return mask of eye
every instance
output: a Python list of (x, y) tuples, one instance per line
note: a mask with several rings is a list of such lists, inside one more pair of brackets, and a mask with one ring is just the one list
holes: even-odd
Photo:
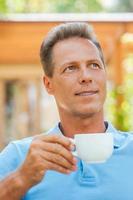
[(91, 63), (90, 66), (92, 69), (99, 69), (100, 67), (100, 65), (96, 63)]
[(64, 69), (64, 72), (70, 72), (76, 70), (76, 66), (72, 65), (68, 66)]

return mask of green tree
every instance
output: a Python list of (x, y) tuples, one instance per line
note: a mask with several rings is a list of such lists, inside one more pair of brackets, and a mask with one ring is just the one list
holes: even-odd
[(98, 0), (61, 0), (50, 0), (52, 1), (46, 0), (0, 0), (0, 12), (3, 13), (41, 13), (54, 12), (61, 13), (66, 12), (70, 13), (75, 12), (79, 13), (88, 12), (99, 12), (103, 10), (103, 8), (101, 4), (100, 4)]
[(51, 11), (56, 12), (62, 13), (61, 12), (67, 13), (65, 12), (69, 13), (76, 12), (76, 13), (95, 12), (99, 12), (103, 10), (103, 8), (101, 4), (100, 5), (99, 1), (95, 0), (87, 1), (89, 0), (70, 0), (72, 1), (65, 0), (59, 1), (61, 0), (52, 0), (51, 2), (53, 6), (51, 7)]
[(131, 0), (117, 0), (117, 2), (113, 8), (112, 6), (112, 10), (111, 8), (110, 11), (115, 12), (133, 12), (133, 1)]
[(6, 13), (7, 11), (7, 5), (5, 0), (0, 0), (0, 13)]

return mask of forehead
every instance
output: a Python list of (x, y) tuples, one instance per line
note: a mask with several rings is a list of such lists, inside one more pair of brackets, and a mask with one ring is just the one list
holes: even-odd
[(96, 60), (101, 60), (99, 51), (97, 47), (96, 47), (94, 43), (87, 39), (83, 38), (74, 37), (72, 38), (66, 39), (58, 42), (54, 45), (52, 54), (53, 60), (55, 63), (62, 62), (60, 63), (67, 61), (67, 62), (70, 61), (70, 62), (74, 60), (75, 61), (80, 61), (82, 59), (86, 59), (93, 60), (98, 59)]

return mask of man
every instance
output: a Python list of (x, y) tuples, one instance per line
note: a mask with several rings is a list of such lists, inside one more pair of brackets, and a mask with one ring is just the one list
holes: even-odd
[[(106, 97), (106, 71), (101, 47), (89, 25), (85, 23), (66, 23), (55, 27), (48, 35), (43, 42), (41, 48), (40, 55), (45, 74), (43, 80), (46, 88), (49, 94), (54, 96), (56, 101), (60, 117), (60, 123), (54, 128), (49, 130), (47, 134), (41, 134), (34, 137), (12, 142), (0, 153), (0, 175), (1, 179), (0, 186), (0, 200), (16, 200), (20, 199), (27, 200), (60, 200), (73, 200), (71, 199), (79, 200), (83, 199), (90, 200), (133, 200), (133, 171), (133, 161), (132, 157), (133, 151), (133, 138), (131, 134), (125, 133), (121, 133), (114, 128), (109, 122), (104, 121), (103, 105)], [(75, 134), (82, 133), (102, 133), (112, 132), (114, 139), (114, 149), (113, 154), (107, 162), (100, 164), (87, 164), (83, 161), (73, 156), (71, 151), (74, 147), (69, 138), (73, 138)]]

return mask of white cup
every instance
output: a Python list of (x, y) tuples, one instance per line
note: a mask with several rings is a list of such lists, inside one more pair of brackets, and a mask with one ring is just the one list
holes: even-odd
[(72, 154), (78, 157), (87, 163), (102, 163), (109, 159), (112, 154), (113, 150), (113, 138), (112, 133), (88, 133), (84, 134), (77, 134), (73, 137), (75, 138), (70, 140), (75, 144), (76, 148), (75, 151), (71, 152), (74, 153)]

